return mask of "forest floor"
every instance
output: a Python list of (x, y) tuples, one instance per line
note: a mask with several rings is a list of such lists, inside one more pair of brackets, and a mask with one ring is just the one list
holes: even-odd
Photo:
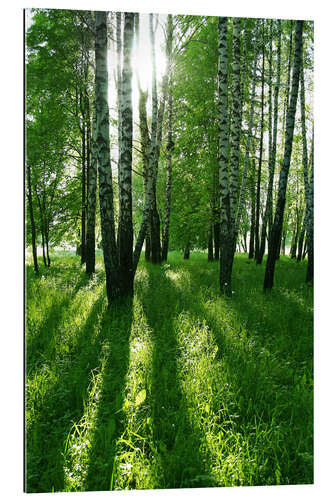
[(271, 293), (263, 294), (264, 265), (258, 267), (243, 254), (235, 257), (232, 299), (220, 297), (218, 285), (219, 263), (208, 263), (206, 253), (192, 253), (189, 261), (184, 261), (180, 253), (170, 252), (167, 265), (154, 266), (141, 260), (135, 281), (135, 297), (119, 301), (107, 310), (102, 257), (98, 258), (96, 273), (89, 281), (77, 256), (55, 256), (50, 269), (40, 267), (40, 275), (35, 277), (31, 266), (27, 265), (26, 352), (26, 440), (27, 492), (177, 488), (249, 485), (302, 484), (313, 482), (313, 289), (305, 284), (306, 262), (299, 263), (283, 257), (277, 262), (275, 285)]

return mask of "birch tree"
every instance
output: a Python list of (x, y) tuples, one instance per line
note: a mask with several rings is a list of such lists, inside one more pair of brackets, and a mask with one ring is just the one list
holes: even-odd
[[(270, 235), (273, 203), (273, 187), (276, 159), (277, 137), (278, 113), (278, 106), (280, 82), (281, 54), (281, 20), (278, 20), (278, 32), (277, 36), (278, 40), (277, 47), (277, 72), (274, 93), (274, 102), (273, 131), (271, 144), (269, 152), (269, 177), (265, 210), (262, 227), (261, 244), (257, 260), (257, 264), (261, 264), (264, 255), (266, 234), (268, 234), (268, 240)], [(269, 71), (270, 86), (271, 88), (271, 82), (272, 74), (271, 70), (272, 46), (272, 40), (270, 40), (270, 73)]]
[(123, 65), (121, 91), (121, 116), (120, 120), (121, 126), (121, 139), (119, 169), (119, 219), (118, 240), (119, 262), (119, 284), (122, 295), (133, 292), (133, 233), (132, 210), (132, 151), (133, 129), (132, 94), (131, 79), (132, 81), (131, 54), (133, 42), (134, 28), (134, 13), (125, 13), (124, 24)]
[(171, 197), (172, 175), (172, 153), (174, 148), (172, 123), (173, 117), (173, 92), (172, 94), (173, 76), (172, 49), (173, 41), (173, 18), (171, 14), (169, 14), (167, 20), (167, 35), (166, 44), (167, 66), (166, 74), (168, 78), (168, 88), (167, 92), (168, 94), (167, 98), (168, 102), (168, 114), (167, 147), (166, 145), (167, 153), (167, 166), (166, 189), (166, 196), (165, 217), (163, 229), (162, 244), (162, 260), (166, 261), (168, 253), (169, 237), (170, 214), (171, 208)]
[(269, 290), (273, 287), (276, 256), (281, 237), (286, 197), (286, 192), (289, 169), (292, 149), (296, 108), (300, 75), (302, 52), (302, 43), (303, 21), (297, 21), (295, 33), (295, 45), (292, 82), (291, 94), (287, 112), (286, 129), (286, 133), (283, 162), (280, 173), (279, 181), (278, 196), (270, 239), (265, 273), (264, 286), (264, 290)]
[(99, 181), (99, 192), (101, 225), (102, 243), (106, 277), (106, 287), (108, 302), (111, 303), (112, 299), (119, 294), (118, 256), (115, 233), (113, 192), (110, 151), (109, 126), (108, 85), (107, 52), (107, 21), (106, 12), (97, 11), (95, 14), (95, 48), (96, 74), (95, 79), (96, 85), (95, 89), (96, 109), (96, 138), (98, 165)]
[(37, 250), (36, 245), (36, 230), (34, 217), (32, 197), (31, 176), (31, 166), (27, 164), (27, 175), (28, 197), (28, 201), (30, 220), (31, 225), (32, 247), (34, 270), (35, 273), (38, 274)]
[(148, 226), (151, 212), (153, 196), (153, 182), (155, 153), (157, 134), (158, 108), (157, 98), (156, 77), (155, 47), (154, 42), (153, 19), (153, 14), (149, 15), (150, 36), (152, 56), (152, 63), (153, 67), (152, 76), (152, 115), (151, 136), (149, 153), (148, 164), (147, 194), (140, 228), (135, 246), (133, 258), (133, 272), (135, 273), (140, 257), (142, 247)]

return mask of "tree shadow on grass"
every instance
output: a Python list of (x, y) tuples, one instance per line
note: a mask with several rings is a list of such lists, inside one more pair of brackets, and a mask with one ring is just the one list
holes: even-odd
[[(251, 435), (260, 440), (259, 434), (253, 434), (253, 429), (265, 428), (274, 433), (277, 440), (270, 450), (266, 442), (263, 456), (279, 465), (282, 482), (288, 484), (307, 483), (313, 480), (313, 465), (310, 458), (312, 452), (313, 398), (311, 385), (307, 387), (302, 377), (312, 363), (313, 345), (312, 325), (313, 321), (311, 308), (302, 302), (302, 291), (297, 290), (297, 284), (290, 292), (284, 285), (283, 276), (279, 285), (268, 295), (263, 295), (261, 280), (254, 284), (253, 293), (248, 289), (242, 288), (242, 273), (248, 273), (248, 266), (243, 266), (234, 277), (235, 294), (231, 300), (221, 297), (218, 290), (218, 277), (206, 273), (205, 267), (201, 268), (186, 263), (172, 266), (174, 273), (186, 269), (188, 273), (188, 280), (180, 286), (183, 308), (208, 325), (218, 348), (217, 359), (222, 359), (228, 380), (229, 392), (226, 397), (233, 397), (233, 413), (238, 413), (237, 418), (232, 424), (234, 431), (243, 434)], [(257, 484), (275, 484), (276, 479), (273, 471), (273, 477), (260, 473), (257, 477)], [(260, 294), (256, 290), (256, 286), (260, 286)]]
[(54, 339), (57, 337), (59, 328), (62, 323), (66, 321), (66, 317), (76, 297), (77, 293), (90, 283), (95, 287), (99, 284), (104, 277), (104, 273), (100, 272), (94, 276), (93, 281), (88, 277), (84, 271), (77, 272), (76, 265), (73, 273), (73, 265), (68, 267), (58, 266), (47, 269), (46, 285), (50, 278), (57, 279), (56, 287), (53, 291), (56, 295), (54, 300), (49, 304), (47, 311), (42, 312), (43, 318), (40, 323), (34, 324), (35, 317), (30, 318), (29, 311), (30, 302), (37, 301), (39, 297), (34, 297), (34, 293), (40, 293), (33, 286), (41, 280), (41, 276), (35, 276), (30, 268), (27, 271), (27, 289), (26, 293), (27, 307), (26, 316), (27, 317), (25, 347), (26, 375), (29, 377), (33, 376), (35, 372), (42, 368), (44, 363), (52, 363), (55, 355), (55, 348)]
[(129, 364), (129, 343), (133, 318), (133, 297), (129, 296), (124, 298), (116, 299), (104, 316), (101, 332), (101, 336), (105, 339), (104, 344), (105, 354), (102, 373), (102, 380), (97, 405), (97, 411), (94, 419), (87, 475), (84, 487), (85, 491), (101, 491), (110, 490), (111, 478), (115, 461), (117, 440), (124, 430), (124, 417), (123, 406), (125, 399), (125, 382)]
[(101, 292), (91, 308), (88, 317), (75, 338), (71, 339), (71, 343), (54, 362), (52, 367), (48, 370), (43, 380), (41, 371), (35, 394), (33, 387), (31, 390), (33, 401), (31, 405), (34, 413), (31, 417), (31, 423), (26, 430), (27, 435), (26, 444), (26, 492), (41, 492), (62, 491), (64, 487), (63, 460), (64, 443), (74, 421), (78, 420), (82, 413), (91, 372), (98, 364), (102, 344), (105, 339), (106, 331), (98, 328), (105, 314), (106, 302), (105, 293)]
[(203, 457), (200, 452), (201, 437), (194, 428), (189, 418), (186, 397), (183, 392), (178, 373), (179, 346), (175, 329), (175, 321), (178, 315), (182, 310), (182, 297), (179, 291), (160, 269), (149, 264), (147, 266), (149, 286), (140, 287), (137, 292), (145, 313), (150, 330), (153, 344), (151, 393), (146, 403), (150, 403), (153, 434), (153, 449), (157, 450), (159, 465), (159, 474), (157, 488), (176, 488), (212, 486), (211, 478), (207, 473)]

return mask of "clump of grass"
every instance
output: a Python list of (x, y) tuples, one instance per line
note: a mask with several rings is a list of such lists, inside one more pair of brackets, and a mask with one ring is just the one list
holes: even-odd
[(100, 257), (95, 277), (90, 281), (81, 269), (78, 256), (55, 258), (54, 266), (36, 278), (29, 266), (27, 272), (27, 491), (75, 491), (284, 484), (304, 484), (313, 482), (313, 304), (312, 289), (304, 284), (305, 263), (296, 263), (283, 257), (277, 263), (275, 288), (269, 296), (262, 293), (264, 267), (249, 263), (243, 254), (235, 257), (233, 284), (234, 292), (232, 300), (220, 296), (218, 288), (218, 263), (208, 263), (204, 253), (192, 253), (189, 262), (176, 252), (171, 252), (167, 264), (156, 266), (141, 261), (136, 278), (134, 297), (117, 302), (107, 311), (103, 280), (104, 275)]

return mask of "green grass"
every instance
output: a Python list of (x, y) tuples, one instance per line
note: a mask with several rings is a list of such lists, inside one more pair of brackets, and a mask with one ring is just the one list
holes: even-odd
[(264, 266), (257, 266), (241, 254), (235, 258), (232, 300), (221, 297), (218, 291), (218, 263), (208, 263), (206, 254), (193, 252), (189, 261), (184, 261), (179, 253), (171, 252), (167, 264), (155, 266), (141, 262), (136, 276), (134, 298), (118, 301), (107, 310), (102, 261), (99, 256), (96, 275), (89, 281), (75, 256), (54, 257), (51, 269), (41, 268), (41, 275), (35, 278), (31, 266), (27, 266), (26, 375), (27, 491), (32, 492), (109, 490), (251, 485), (304, 484), (313, 482), (313, 289), (304, 284), (306, 263), (298, 263), (282, 257), (277, 264), (275, 286), (270, 294), (262, 294)]

